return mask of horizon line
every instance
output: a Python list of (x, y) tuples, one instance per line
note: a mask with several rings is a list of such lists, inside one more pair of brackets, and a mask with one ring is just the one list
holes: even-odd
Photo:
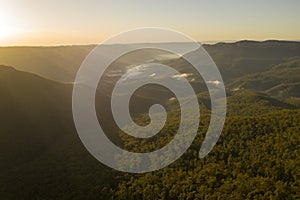
[[(296, 40), (275, 39), (256, 40), (252, 39), (251, 39), (243, 39), (239, 40), (212, 40), (202, 41), (204, 42), (196, 41), (202, 45), (208, 45), (225, 44), (232, 44), (240, 42), (261, 42), (259, 43), (268, 42), (272, 42), (270, 41), (276, 42), (274, 41), (281, 42), (300, 42), (300, 39)], [(64, 44), (44, 45), (40, 44), (34, 45), (0, 45), (0, 48), (19, 47), (61, 47), (80, 46), (96, 46), (100, 44), (92, 43), (85, 43), (87, 44), (81, 43), (83, 44), (77, 43), (79, 44), (73, 43), (74, 44), (69, 43), (71, 44)], [(116, 43), (114, 44), (104, 44), (107, 45), (123, 45), (136, 44), (140, 44), (138, 43)], [(187, 43), (185, 42), (156, 42), (159, 43)]]

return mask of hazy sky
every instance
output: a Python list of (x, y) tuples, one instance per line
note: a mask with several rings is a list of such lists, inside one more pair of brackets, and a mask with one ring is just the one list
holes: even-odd
[(200, 41), (222, 41), (248, 39), (259, 40), (271, 39), (300, 40), (300, 1), (298, 0), (222, 0), (143, 0), (84, 0), (0, 0), (0, 45), (43, 45), (76, 44), (98, 43), (112, 35), (134, 28), (149, 26), (170, 28), (184, 33)]

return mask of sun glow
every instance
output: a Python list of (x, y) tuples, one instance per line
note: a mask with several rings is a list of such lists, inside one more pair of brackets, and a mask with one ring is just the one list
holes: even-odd
[(17, 35), (21, 32), (17, 25), (16, 20), (13, 16), (9, 14), (9, 13), (2, 10), (0, 10), (0, 40), (5, 40), (9, 38)]

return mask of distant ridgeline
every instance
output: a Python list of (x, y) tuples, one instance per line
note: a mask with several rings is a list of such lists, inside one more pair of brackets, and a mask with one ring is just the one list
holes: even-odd
[[(285, 98), (292, 94), (292, 96), (299, 97), (299, 70), (300, 42), (280, 41), (271, 40), (262, 42), (252, 41), (241, 41), (233, 43), (219, 43), (212, 45), (203, 44), (203, 46), (209, 53), (217, 65), (228, 89), (232, 90), (247, 89), (263, 92), (278, 98)], [(91, 45), (81, 46), (75, 45), (73, 46), (41, 47), (0, 47), (0, 64), (11, 66), (19, 70), (30, 72), (40, 75), (46, 78), (62, 82), (70, 82), (74, 81), (77, 70), (84, 59), (96, 45)], [(163, 63), (175, 63), (184, 69), (186, 63), (179, 60), (170, 58), (169, 61), (164, 60)], [(124, 64), (127, 60), (120, 60), (119, 64)], [(111, 48), (118, 48), (118, 45), (112, 45)], [(133, 60), (136, 58), (130, 55), (129, 59)], [(134, 56), (144, 55), (142, 51), (141, 53)]]

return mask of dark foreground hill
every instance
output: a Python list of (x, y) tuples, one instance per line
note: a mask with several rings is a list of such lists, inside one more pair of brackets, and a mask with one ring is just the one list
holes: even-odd
[(109, 185), (113, 178), (108, 172), (108, 169), (92, 158), (81, 143), (76, 133), (72, 118), (71, 105), (71, 98), (72, 86), (51, 81), (45, 79), (33, 74), (18, 71), (10, 67), (0, 66), (0, 110), (1, 114), (0, 127), (0, 195), (1, 199), (82, 199), (82, 197), (91, 198), (101, 197), (101, 193), (96, 192), (104, 185)]

